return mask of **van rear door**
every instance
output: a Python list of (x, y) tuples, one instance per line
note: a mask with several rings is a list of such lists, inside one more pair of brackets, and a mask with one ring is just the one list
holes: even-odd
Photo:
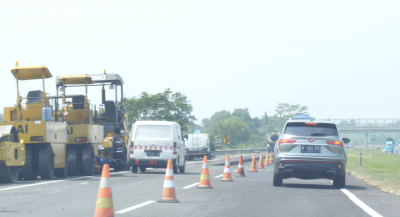
[(134, 158), (148, 158), (161, 159), (172, 158), (173, 150), (173, 130), (171, 125), (137, 125), (135, 130), (134, 141)]

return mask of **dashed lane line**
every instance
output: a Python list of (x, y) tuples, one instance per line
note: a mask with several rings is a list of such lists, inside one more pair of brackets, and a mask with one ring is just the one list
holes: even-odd
[(223, 174), (219, 175), (214, 177), (214, 178), (218, 178), (223, 176)]
[(184, 187), (183, 188), (183, 189), (187, 189), (197, 185), (200, 183), (198, 182)]
[(141, 207), (148, 205), (156, 201), (148, 201), (128, 208), (121, 210), (115, 213), (122, 214), (128, 212)]

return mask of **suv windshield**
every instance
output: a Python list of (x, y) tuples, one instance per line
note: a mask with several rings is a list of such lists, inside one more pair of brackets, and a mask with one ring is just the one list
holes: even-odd
[(338, 136), (337, 128), (334, 124), (318, 123), (315, 125), (306, 125), (306, 123), (300, 123), (297, 122), (293, 123), (287, 123), (284, 134), (288, 134), (300, 136)]
[(171, 126), (152, 126), (150, 125), (146, 126), (142, 125), (137, 127), (135, 138), (158, 138), (156, 139), (165, 138), (170, 138), (171, 136)]

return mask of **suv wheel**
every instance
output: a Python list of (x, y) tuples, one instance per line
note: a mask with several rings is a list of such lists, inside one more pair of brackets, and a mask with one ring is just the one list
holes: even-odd
[(273, 177), (273, 186), (281, 186), (283, 183), (283, 178), (281, 173), (278, 173), (278, 174), (274, 172)]
[(344, 188), (345, 186), (346, 175), (345, 174), (342, 176), (336, 176), (336, 178), (337, 179), (333, 180), (333, 185), (337, 187), (338, 188)]
[(145, 173), (146, 169), (146, 167), (144, 166), (139, 166), (139, 170), (140, 168), (141, 173)]

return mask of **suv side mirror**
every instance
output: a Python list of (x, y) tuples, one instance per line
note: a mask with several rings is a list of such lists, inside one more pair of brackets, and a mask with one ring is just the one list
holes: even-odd
[(350, 143), (350, 139), (346, 138), (342, 138), (342, 139), (345, 144)]
[(277, 135), (273, 135), (272, 137), (271, 135), (271, 140), (274, 141), (278, 140), (278, 136)]

